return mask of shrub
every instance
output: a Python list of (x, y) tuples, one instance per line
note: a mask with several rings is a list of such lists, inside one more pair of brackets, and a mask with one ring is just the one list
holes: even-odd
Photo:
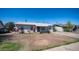
[(64, 28), (65, 33), (66, 32), (70, 32), (70, 30), (66, 28)]
[(73, 24), (69, 21), (68, 21), (65, 26), (64, 31), (66, 32), (70, 32), (73, 27)]

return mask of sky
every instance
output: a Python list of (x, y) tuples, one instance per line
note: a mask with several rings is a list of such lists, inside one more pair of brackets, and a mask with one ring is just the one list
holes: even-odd
[(14, 23), (19, 22), (26, 22), (24, 21), (29, 22), (34, 22), (43, 23), (56, 24), (56, 23), (59, 24), (57, 23), (61, 24), (59, 23), (64, 24), (69, 21), (70, 21), (74, 24), (78, 24), (79, 26), (79, 8), (0, 8), (0, 20), (4, 22), (2, 23), (12, 22), (16, 22)]

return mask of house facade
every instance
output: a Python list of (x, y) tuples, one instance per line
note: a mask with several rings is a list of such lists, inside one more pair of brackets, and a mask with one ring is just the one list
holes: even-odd
[(54, 33), (55, 31), (58, 32), (64, 32), (64, 29), (62, 24), (55, 24), (52, 26), (53, 28)]
[(44, 32), (49, 31), (49, 26), (52, 24), (42, 23), (36, 23), (24, 22), (18, 22), (17, 21), (16, 26), (20, 32), (21, 28), (25, 29), (24, 30), (24, 32), (28, 33), (29, 32)]

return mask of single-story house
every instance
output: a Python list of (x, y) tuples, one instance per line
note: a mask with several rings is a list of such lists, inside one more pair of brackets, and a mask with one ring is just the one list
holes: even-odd
[(28, 33), (29, 32), (45, 32), (49, 31), (49, 26), (51, 26), (51, 24), (43, 23), (37, 23), (25, 22), (18, 22), (17, 21), (16, 26), (19, 30), (20, 31), (22, 27), (24, 30), (24, 32)]
[(9, 32), (5, 27), (2, 21), (0, 21), (0, 34), (3, 33), (8, 33)]

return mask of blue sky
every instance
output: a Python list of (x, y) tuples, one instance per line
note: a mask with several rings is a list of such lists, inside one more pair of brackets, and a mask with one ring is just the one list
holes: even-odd
[(17, 22), (25, 22), (23, 21), (27, 20), (27, 22), (35, 22), (48, 23), (54, 24), (55, 23), (62, 23), (63, 24), (67, 22), (68, 21), (70, 21), (74, 24), (79, 24), (79, 8), (0, 8), (0, 20), (1, 20), (5, 23), (10, 21)]

